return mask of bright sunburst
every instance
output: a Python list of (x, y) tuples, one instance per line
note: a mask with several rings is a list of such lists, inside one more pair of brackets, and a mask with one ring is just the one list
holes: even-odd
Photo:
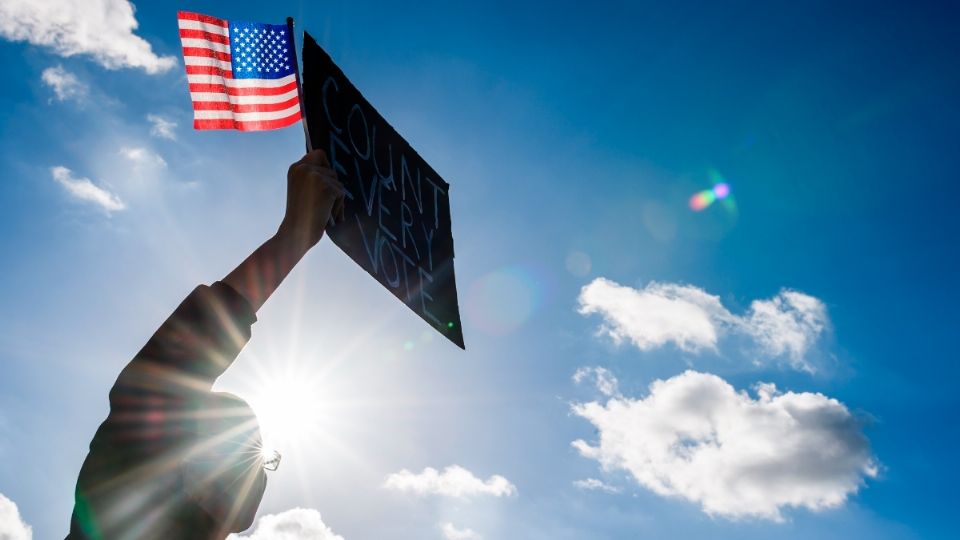
[(249, 400), (259, 420), (264, 442), (264, 455), (268, 456), (275, 450), (282, 452), (291, 450), (291, 447), (304, 445), (320, 435), (320, 426), (329, 421), (329, 402), (323, 399), (324, 394), (321, 382), (318, 378), (301, 372), (292, 371), (269, 376), (263, 380), (256, 391), (249, 396)]

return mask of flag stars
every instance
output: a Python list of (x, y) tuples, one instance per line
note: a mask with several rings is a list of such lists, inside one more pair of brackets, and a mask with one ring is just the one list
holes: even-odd
[(236, 73), (240, 73), (244, 77), (255, 77), (275, 78), (292, 74), (290, 48), (291, 43), (286, 39), (284, 26), (276, 25), (267, 25), (238, 23), (230, 28), (234, 54), (233, 60)]

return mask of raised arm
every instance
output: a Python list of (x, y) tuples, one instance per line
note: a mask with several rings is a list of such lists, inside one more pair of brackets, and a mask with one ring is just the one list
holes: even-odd
[(320, 150), (309, 153), (289, 168), (285, 216), (276, 233), (259, 247), (222, 280), (210, 286), (202, 285), (196, 288), (165, 321), (131, 362), (122, 371), (111, 393), (111, 404), (115, 407), (141, 404), (143, 392), (165, 395), (180, 395), (194, 391), (207, 391), (234, 360), (250, 337), (251, 326), (256, 320), (256, 313), (307, 251), (320, 240), (329, 221), (343, 219), (345, 189), (330, 168), (326, 155)]
[(222, 280), (247, 300), (255, 313), (260, 308), (307, 251), (319, 242), (329, 220), (339, 221), (343, 219), (344, 205), (344, 188), (331, 168), (326, 155), (322, 150), (314, 150), (290, 167), (288, 173), (287, 199), (285, 216), (276, 234), (264, 243)]

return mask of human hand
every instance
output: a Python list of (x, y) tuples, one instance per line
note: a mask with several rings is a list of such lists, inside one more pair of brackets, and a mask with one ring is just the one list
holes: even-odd
[(345, 189), (330, 166), (329, 160), (323, 150), (314, 150), (290, 166), (288, 173), (287, 199), (285, 215), (278, 231), (279, 235), (305, 251), (314, 246), (321, 238), (328, 223), (343, 221), (345, 208), (344, 201)]

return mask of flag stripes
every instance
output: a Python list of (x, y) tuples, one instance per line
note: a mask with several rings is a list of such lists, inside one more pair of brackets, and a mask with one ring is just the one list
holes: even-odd
[(248, 131), (283, 128), (302, 119), (294, 64), (289, 57), (294, 54), (292, 37), (281, 26), (234, 22), (192, 12), (178, 12), (178, 23), (189, 89), (194, 112), (194, 129), (234, 129)]

